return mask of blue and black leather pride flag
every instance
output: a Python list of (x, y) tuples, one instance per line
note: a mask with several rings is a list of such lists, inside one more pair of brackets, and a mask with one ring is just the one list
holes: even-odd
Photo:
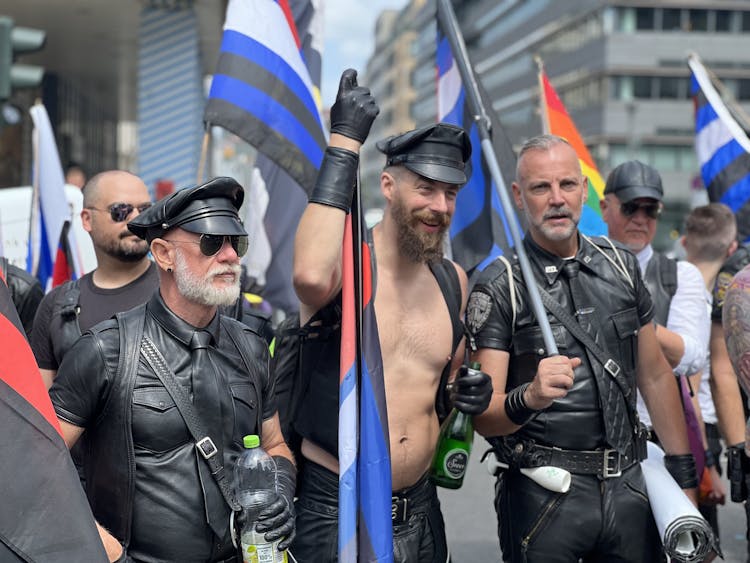
[(391, 498), (391, 473), (388, 422), (380, 343), (374, 308), (375, 275), (374, 258), (371, 254), (361, 210), (361, 200), (357, 197), (354, 212), (347, 217), (344, 238), (342, 272), (342, 323), (339, 428), (339, 562), (344, 563), (389, 563), (393, 561)]
[[(469, 134), (472, 145), (472, 155), (466, 171), (469, 181), (458, 193), (455, 212), (451, 222), (450, 233), (452, 257), (470, 276), (475, 270), (480, 271), (496, 257), (507, 252), (513, 245), (506, 215), (503, 211), (499, 196), (482, 153), (479, 135), (472, 113), (467, 103), (464, 87), (448, 40), (438, 27), (437, 49), (438, 105), (438, 121), (462, 126)], [(510, 187), (515, 177), (516, 155), (494, 112), (490, 111), (491, 132), (494, 150), (506, 186)], [(478, 81), (479, 94), (485, 99), (484, 108), (492, 108)]]
[(316, 177), (327, 143), (314, 87), (300, 49), (301, 45), (288, 0), (229, 0), (219, 59), (213, 79), (204, 115), (205, 123), (223, 127), (247, 141), (288, 173), (300, 186), (311, 187)]
[(710, 201), (724, 203), (732, 209), (736, 216), (740, 240), (747, 242), (750, 238), (750, 139), (745, 131), (733, 117), (715, 88), (705, 67), (695, 54), (688, 56), (688, 64), (691, 70), (691, 92), (695, 103), (696, 151), (701, 169), (701, 173)]

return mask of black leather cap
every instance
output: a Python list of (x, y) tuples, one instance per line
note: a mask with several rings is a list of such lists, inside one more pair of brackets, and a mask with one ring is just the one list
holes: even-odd
[(168, 231), (176, 227), (195, 233), (219, 235), (247, 235), (239, 217), (238, 212), (244, 198), (244, 190), (234, 179), (226, 177), (218, 177), (198, 186), (182, 189), (162, 199), (128, 223), (128, 229), (140, 238), (150, 241), (163, 235)]
[(387, 165), (402, 165), (422, 177), (451, 184), (464, 184), (468, 181), (465, 172), (465, 164), (471, 154), (471, 143), (467, 134), (463, 128), (450, 124), (438, 123), (379, 141), (375, 146), (387, 156)]
[(663, 197), (662, 181), (659, 173), (654, 168), (634, 159), (621, 164), (614, 168), (609, 175), (605, 185), (604, 194), (613, 193), (623, 203), (639, 198), (650, 198), (661, 201)]

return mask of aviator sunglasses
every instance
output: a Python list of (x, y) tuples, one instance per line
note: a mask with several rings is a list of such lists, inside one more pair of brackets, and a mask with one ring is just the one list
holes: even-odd
[(190, 241), (167, 239), (163, 239), (169, 242), (178, 243), (184, 243), (199, 244), (201, 253), (207, 257), (211, 257), (215, 255), (220, 251), (224, 244), (225, 239), (229, 240), (230, 244), (236, 253), (238, 257), (244, 256), (248, 249), (248, 235), (219, 235), (201, 234), (199, 241)]
[(639, 203), (632, 201), (620, 204), (620, 210), (625, 217), (632, 217), (637, 213), (640, 208), (648, 217), (652, 219), (656, 219), (662, 214), (662, 207), (659, 202), (649, 203)]
[(115, 203), (109, 206), (105, 209), (102, 209), (94, 207), (86, 207), (90, 209), (103, 212), (109, 212), (112, 220), (113, 221), (118, 223), (123, 222), (130, 216), (134, 209), (138, 209), (139, 212), (142, 213), (153, 205), (150, 202), (135, 206), (125, 203)]

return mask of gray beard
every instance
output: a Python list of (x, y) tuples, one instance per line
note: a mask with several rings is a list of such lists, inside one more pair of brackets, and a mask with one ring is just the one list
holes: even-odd
[(179, 249), (177, 249), (174, 276), (179, 293), (188, 300), (200, 305), (211, 306), (232, 306), (240, 296), (240, 274), (241, 268), (239, 264), (230, 266), (236, 275), (235, 283), (224, 288), (215, 288), (210, 283), (210, 279), (215, 272), (209, 272), (205, 278), (201, 278), (192, 274), (188, 268), (186, 260)]

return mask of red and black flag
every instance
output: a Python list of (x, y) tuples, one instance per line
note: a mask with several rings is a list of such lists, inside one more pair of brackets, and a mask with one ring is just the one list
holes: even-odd
[(0, 359), (0, 478), (0, 497), (3, 506), (0, 512), (0, 561), (51, 562), (71, 561), (90, 562), (108, 561), (77, 473), (62, 437), (56, 416), (6, 285), (0, 281), (0, 339), (3, 349)]
[(75, 270), (69, 237), (70, 225), (70, 221), (66, 220), (63, 224), (61, 231), (60, 238), (53, 267), (52, 278), (52, 287), (56, 287), (69, 280), (75, 279)]

